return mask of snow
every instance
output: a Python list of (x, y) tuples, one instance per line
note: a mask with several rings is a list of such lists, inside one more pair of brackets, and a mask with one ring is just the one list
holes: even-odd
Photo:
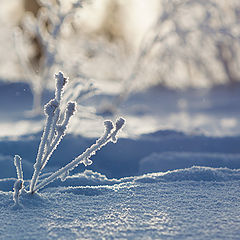
[(76, 184), (70, 187), (61, 187), (45, 189), (41, 194), (30, 196), (26, 195), (19, 198), (23, 205), (23, 209), (12, 210), (12, 194), (8, 192), (0, 192), (1, 224), (1, 239), (105, 239), (209, 239), (238, 239), (240, 232), (239, 207), (239, 182), (240, 172), (226, 169), (214, 169), (194, 168), (183, 171), (170, 172), (164, 175), (172, 176), (164, 180), (153, 175), (134, 177), (128, 180), (123, 179), (116, 183), (106, 184), (106, 179), (103, 180), (104, 185), (93, 186), (89, 180), (90, 185), (84, 186)]
[[(84, 98), (78, 106), (77, 112), (71, 119), (66, 135), (39, 177), (39, 183), (70, 162), (92, 145), (102, 135), (104, 127), (111, 128), (110, 122), (122, 117), (127, 121), (116, 144), (109, 143), (88, 160), (94, 163), (89, 166), (80, 165), (64, 177), (65, 181), (58, 179), (33, 194), (22, 192), (18, 200), (18, 192), (22, 186), (22, 177), (27, 190), (34, 170), (34, 166), (45, 120), (43, 116), (33, 116), (29, 114), (33, 101), (31, 89), (21, 76), (11, 36), (14, 27), (7, 20), (12, 14), (5, 12), (9, 1), (4, 0), (0, 13), (1, 28), (0, 33), (0, 48), (3, 56), (9, 57), (0, 59), (0, 240), (45, 239), (240, 239), (240, 191), (240, 85), (237, 81), (234, 85), (216, 85), (211, 88), (193, 88), (171, 89), (158, 85), (131, 92), (129, 96), (125, 96), (118, 106), (113, 104), (126, 87), (120, 81), (99, 79), (92, 82), (98, 90), (95, 95)], [(122, 69), (110, 59), (104, 62), (100, 55), (95, 61), (101, 61), (97, 70), (96, 65), (88, 66), (97, 75), (112, 68), (108, 75), (127, 75), (127, 71), (122, 73)], [(54, 95), (54, 91), (45, 89), (43, 93), (43, 103), (48, 102)], [(120, 127), (124, 120), (120, 120), (115, 128)], [(20, 158), (21, 158), (23, 174), (21, 173)], [(131, 20), (136, 22), (140, 16)], [(71, 51), (77, 50), (69, 45)], [(112, 47), (106, 50), (111, 53)], [(16, 16), (15, 22), (21, 16)]]

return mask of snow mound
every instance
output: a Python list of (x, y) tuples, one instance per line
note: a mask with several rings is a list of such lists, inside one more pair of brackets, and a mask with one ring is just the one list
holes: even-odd
[[(99, 186), (108, 185), (106, 186), (113, 185), (119, 183), (121, 183), (121, 180), (115, 179), (109, 179), (104, 175), (101, 174), (97, 172), (93, 172), (92, 170), (85, 170), (84, 172), (80, 173), (70, 176), (68, 176), (64, 182), (59, 179), (49, 184), (45, 189), (63, 187), (62, 189), (65, 189), (70, 188), (66, 191), (73, 191), (74, 193), (77, 192), (76, 187), (91, 186)], [(16, 180), (16, 178), (6, 178), (4, 179), (0, 179), (0, 191), (12, 191), (14, 183)], [(50, 173), (42, 175), (39, 182), (49, 175)], [(26, 180), (25, 183), (26, 189), (29, 184), (29, 180)], [(86, 188), (77, 191), (87, 192)]]
[[(140, 176), (127, 177), (118, 179), (109, 179), (104, 175), (97, 172), (93, 172), (92, 170), (86, 170), (82, 173), (77, 174), (67, 177), (65, 181), (58, 180), (48, 185), (43, 191), (60, 192), (70, 192), (75, 194), (86, 195), (100, 195), (105, 193), (111, 190), (115, 190), (117, 185), (125, 184), (127, 183), (131, 184), (138, 183), (172, 182), (179, 181), (219, 181), (223, 182), (228, 181), (233, 181), (240, 180), (240, 169), (217, 168), (195, 166), (188, 168), (175, 170), (171, 171), (145, 174)], [(15, 178), (7, 178), (5, 179), (0, 179), (0, 191), (12, 191)], [(28, 179), (25, 183), (26, 187), (29, 183)]]
[(95, 186), (108, 185), (112, 185), (118, 183), (122, 182), (121, 181), (116, 179), (109, 179), (104, 175), (100, 173), (96, 172), (94, 172), (91, 170), (85, 170), (84, 172), (80, 173), (70, 176), (67, 177), (65, 181), (61, 181), (59, 178), (58, 180), (53, 182), (48, 185), (50, 187), (60, 187), (58, 186), (67, 187), (88, 186)]
[(157, 153), (155, 152), (146, 157), (142, 158), (139, 162), (139, 174), (142, 174), (154, 172), (165, 172), (169, 170), (172, 170), (188, 168), (194, 166), (201, 166), (217, 168), (224, 168), (224, 167), (232, 169), (240, 169), (240, 154), (218, 153), (191, 152), (167, 152)]
[(164, 172), (166, 173), (161, 172), (157, 173), (146, 174), (136, 178), (135, 181), (138, 182), (152, 182), (165, 181), (169, 182), (176, 181), (229, 181), (240, 180), (240, 169), (235, 169), (237, 170), (225, 168), (214, 168), (208, 167), (192, 166), (194, 167), (182, 169), (170, 171)]

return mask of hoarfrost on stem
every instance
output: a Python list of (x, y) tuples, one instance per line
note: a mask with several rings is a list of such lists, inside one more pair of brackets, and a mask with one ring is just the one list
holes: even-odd
[(19, 205), (19, 198), (21, 191), (23, 188), (23, 180), (19, 179), (14, 183), (13, 191), (14, 189), (13, 195), (13, 199), (15, 203), (15, 206), (18, 207)]
[(14, 160), (14, 164), (16, 168), (17, 176), (18, 179), (23, 180), (23, 175), (22, 164), (21, 160), (22, 160), (20, 156), (19, 155), (15, 155)]
[[(110, 141), (116, 143), (118, 133), (126, 121), (122, 118), (118, 119), (114, 125), (111, 120), (104, 121), (105, 130), (103, 135), (91, 146), (65, 166), (52, 174), (38, 183), (39, 177), (55, 149), (56, 149), (66, 132), (70, 119), (76, 111), (76, 102), (68, 102), (65, 109), (64, 114), (60, 109), (64, 86), (68, 83), (67, 78), (60, 72), (54, 76), (56, 81), (55, 97), (48, 102), (44, 107), (44, 111), (46, 118), (45, 126), (43, 132), (39, 146), (35, 164), (34, 165), (34, 172), (30, 183), (29, 192), (32, 194), (39, 190), (58, 178), (64, 181), (67, 177), (70, 171), (77, 167), (81, 163), (86, 166), (92, 164), (90, 157), (93, 155)], [(16, 167), (18, 179), (15, 183), (13, 197), (16, 205), (19, 205), (19, 197), (23, 188), (23, 175), (21, 161), (21, 156), (16, 155), (14, 159), (14, 163)]]
[(67, 126), (71, 117), (74, 113), (76, 108), (76, 102), (68, 102), (65, 112), (65, 116), (61, 124), (60, 122), (60, 104), (62, 96), (64, 86), (67, 82), (67, 78), (64, 77), (62, 72), (60, 72), (55, 75), (56, 83), (55, 98), (51, 100), (45, 105), (44, 110), (46, 117), (46, 122), (45, 126), (39, 147), (38, 153), (37, 155), (36, 162), (34, 165), (34, 171), (30, 185), (30, 192), (34, 192), (34, 188), (43, 169), (46, 165), (53, 152), (56, 148), (65, 134), (65, 130), (67, 129)]
[[(119, 118), (121, 119), (118, 119), (115, 125), (115, 128), (112, 132), (113, 126), (113, 125), (111, 121), (105, 121), (105, 131), (103, 135), (103, 136), (98, 139), (95, 144), (94, 144), (90, 147), (84, 152), (80, 155), (78, 156), (68, 164), (64, 167), (60, 169), (56, 172), (51, 175), (38, 184), (34, 190), (35, 191), (36, 191), (42, 188), (58, 178), (62, 178), (61, 179), (63, 182), (67, 177), (70, 171), (74, 169), (76, 167), (82, 162), (85, 166), (93, 164), (92, 163), (90, 159), (91, 156), (96, 154), (96, 151), (100, 150), (101, 148), (111, 141), (115, 143), (117, 141), (116, 136), (119, 131), (123, 126), (125, 122), (124, 118)], [(111, 122), (111, 127), (108, 126), (110, 126), (109, 122)]]
[(17, 175), (17, 179), (14, 184), (13, 191), (13, 199), (15, 203), (14, 207), (18, 208), (18, 207), (22, 206), (19, 203), (19, 197), (21, 193), (21, 192), (24, 188), (23, 174), (22, 167), (21, 157), (19, 155), (15, 155), (14, 158), (14, 164), (16, 168)]

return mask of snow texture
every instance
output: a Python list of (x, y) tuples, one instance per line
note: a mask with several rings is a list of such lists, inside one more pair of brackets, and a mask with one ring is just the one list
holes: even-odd
[[(80, 165), (72, 171), (72, 175), (65, 175), (65, 182), (58, 179), (31, 196), (23, 191), (19, 197), (20, 186), (16, 186), (15, 195), (18, 202), (17, 208), (12, 197), (13, 187), (19, 177), (16, 173), (13, 156), (18, 153), (22, 158), (22, 168), (24, 172), (24, 186), (29, 187), (33, 162), (32, 156), (36, 155), (37, 147), (39, 143), (40, 133), (19, 135), (15, 138), (7, 137), (1, 138), (0, 147), (0, 239), (104, 239), (235, 239), (239, 239), (240, 231), (240, 222), (239, 218), (240, 204), (239, 186), (240, 180), (240, 152), (239, 148), (240, 140), (239, 134), (229, 136), (226, 132), (221, 136), (210, 136), (198, 131), (192, 132), (183, 132), (175, 130), (161, 130), (140, 134), (136, 137), (136, 132), (129, 137), (120, 138), (117, 144), (110, 144), (101, 150), (97, 155), (92, 157), (93, 165), (85, 167)], [(94, 143), (96, 138), (89, 138), (75, 134), (68, 134), (62, 141), (62, 146), (53, 153), (53, 161), (49, 161), (39, 178), (39, 185), (56, 170), (67, 164), (68, 159), (79, 153), (79, 145), (83, 149)], [(221, 96), (225, 96), (226, 105), (234, 102), (231, 95), (225, 93)], [(237, 104), (228, 110), (237, 118)], [(107, 120), (104, 127), (114, 132), (113, 125)], [(146, 93), (144, 101), (148, 104), (150, 96), (155, 97), (150, 91)], [(130, 122), (134, 112), (128, 112), (125, 116)], [(129, 103), (139, 103), (138, 97), (129, 99)], [(214, 104), (214, 111), (223, 114)], [(128, 124), (123, 132), (129, 131)], [(91, 129), (86, 125), (86, 130)]]
[[(21, 195), (20, 201), (23, 205), (22, 209), (12, 210), (11, 192), (0, 192), (0, 206), (1, 214), (0, 223), (1, 239), (79, 239), (114, 239), (118, 238), (133, 239), (238, 239), (240, 226), (239, 215), (240, 206), (239, 201), (239, 184), (240, 172), (235, 170), (198, 167), (189, 169), (172, 171), (167, 173), (150, 174), (138, 177), (133, 177), (129, 179), (111, 180), (99, 174), (88, 171), (82, 175), (69, 177), (71, 180), (75, 179), (75, 186), (71, 181), (72, 187), (47, 188), (39, 195)], [(76, 179), (82, 180), (87, 186), (79, 185), (81, 181), (77, 182)]]

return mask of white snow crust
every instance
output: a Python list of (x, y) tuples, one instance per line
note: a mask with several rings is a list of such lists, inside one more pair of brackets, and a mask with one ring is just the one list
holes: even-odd
[[(0, 239), (131, 239), (238, 239), (240, 226), (239, 213), (240, 208), (239, 199), (239, 184), (240, 174), (238, 170), (204, 168), (202, 167), (148, 175), (117, 180), (110, 180), (99, 174), (91, 172), (78, 176), (70, 177), (76, 181), (71, 183), (71, 187), (57, 187), (48, 188), (37, 195), (24, 195), (19, 198), (24, 207), (16, 210), (12, 209), (13, 204), (11, 192), (0, 192), (0, 208), (1, 212), (0, 223)], [(90, 185), (81, 186), (81, 179)], [(100, 184), (93, 187), (94, 182)]]

